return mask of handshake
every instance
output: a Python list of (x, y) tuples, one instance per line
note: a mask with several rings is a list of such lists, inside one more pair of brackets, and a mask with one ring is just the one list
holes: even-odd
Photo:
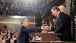
[(41, 33), (53, 33), (55, 32), (51, 32), (51, 28), (46, 24), (44, 24), (41, 26), (42, 30)]

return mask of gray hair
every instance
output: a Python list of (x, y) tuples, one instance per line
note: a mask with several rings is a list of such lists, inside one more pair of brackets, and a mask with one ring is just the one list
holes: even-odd
[(59, 5), (61, 6), (58, 6), (58, 8), (66, 9), (63, 5)]

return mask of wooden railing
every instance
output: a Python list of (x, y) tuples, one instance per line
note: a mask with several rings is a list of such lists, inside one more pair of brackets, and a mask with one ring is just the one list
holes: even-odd
[[(35, 40), (37, 41), (30, 41), (30, 43), (76, 43), (76, 42), (67, 42), (57, 41), (56, 39), (57, 35), (61, 35), (59, 34), (53, 33), (55, 34), (49, 33), (35, 33), (31, 35), (34, 37), (39, 36), (37, 37), (42, 37), (42, 40), (41, 41)], [(0, 40), (0, 43), (16, 43), (17, 40), (11, 39), (9, 40)]]
[[(76, 43), (76, 42), (67, 42), (55, 41), (38, 41), (36, 42), (29, 42), (32, 43)], [(13, 40), (10, 40), (10, 42), (8, 42), (5, 40), (0, 40), (0, 43), (17, 43)]]

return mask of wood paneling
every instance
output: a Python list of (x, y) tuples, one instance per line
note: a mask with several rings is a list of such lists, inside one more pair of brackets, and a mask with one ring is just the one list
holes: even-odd
[(56, 34), (48, 33), (37, 33), (33, 34), (34, 37), (39, 36), (37, 37), (42, 37), (42, 41), (56, 41), (57, 34), (56, 36)]
[(42, 17), (40, 16), (35, 16), (35, 21), (36, 23), (35, 27), (40, 27), (42, 24)]
[(35, 16), (0, 16), (0, 30), (3, 30), (3, 25), (6, 25), (7, 27), (7, 29), (16, 30), (18, 30), (21, 26), (21, 20), (25, 18), (29, 19), (30, 23), (30, 27), (35, 27), (36, 23), (35, 20)]
[(29, 42), (32, 43), (76, 43), (76, 42), (63, 42), (59, 41), (61, 42), (57, 41), (44, 41), (42, 42)]

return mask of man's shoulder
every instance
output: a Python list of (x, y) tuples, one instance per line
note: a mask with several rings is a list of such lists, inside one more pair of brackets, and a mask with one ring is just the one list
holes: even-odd
[(66, 13), (66, 14), (69, 18), (71, 16)]
[(19, 31), (23, 31), (22, 30), (26, 29), (26, 27), (22, 26), (19, 28)]
[(21, 28), (25, 28), (25, 26), (21, 26)]
[(60, 12), (59, 15), (60, 17), (64, 16), (62, 17), (66, 16), (66, 14), (62, 12)]
[(58, 14), (63, 15), (66, 13), (61, 12)]

